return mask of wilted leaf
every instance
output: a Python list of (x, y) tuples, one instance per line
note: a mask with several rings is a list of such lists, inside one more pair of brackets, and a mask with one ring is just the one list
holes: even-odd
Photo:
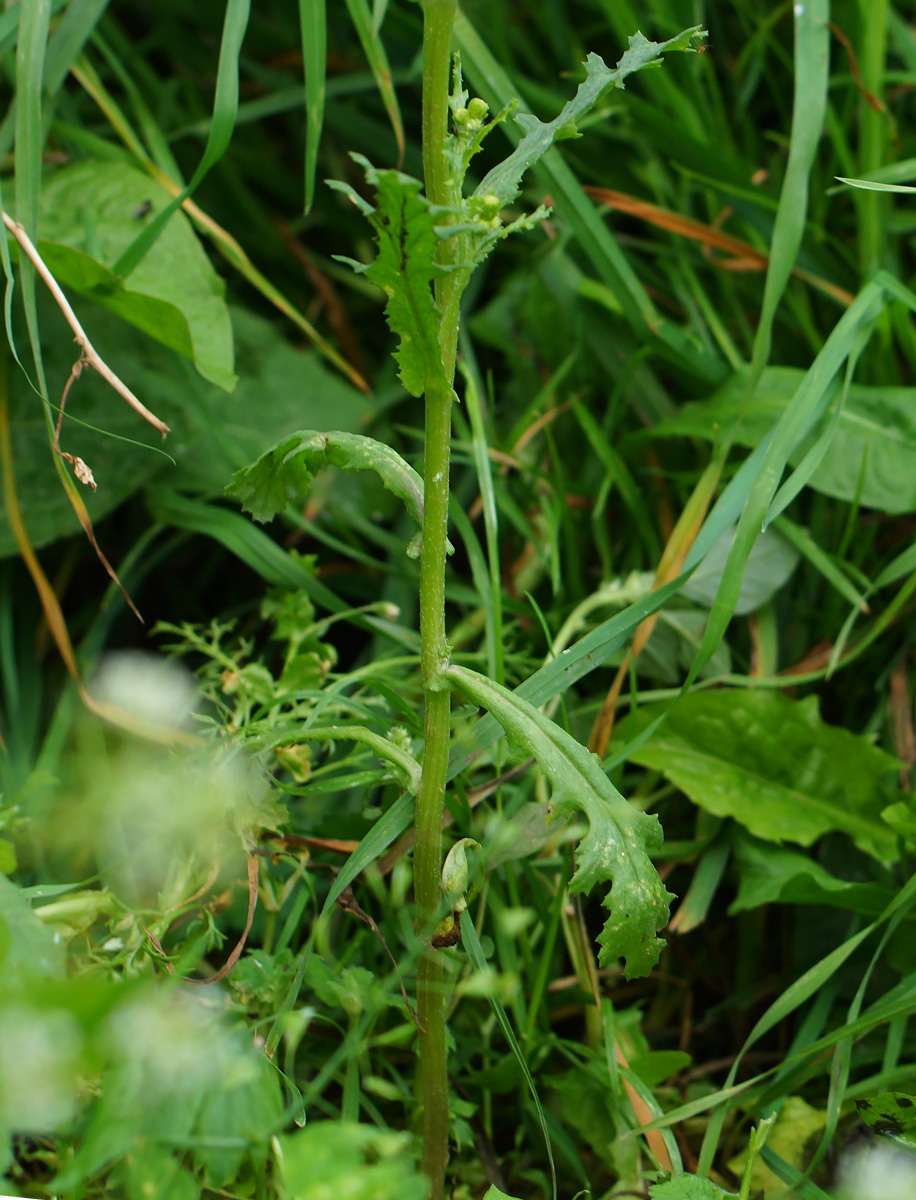
[(576, 854), (577, 869), (570, 883), (570, 892), (586, 892), (602, 882), (612, 885), (603, 902), (610, 914), (599, 938), (599, 960), (603, 967), (623, 957), (627, 978), (647, 974), (656, 963), (664, 942), (655, 935), (667, 922), (669, 897), (647, 853), (661, 846), (662, 832), (657, 817), (635, 810), (609, 781), (598, 759), (543, 714), (515, 694), (474, 671), (453, 665), (445, 673), (470, 699), (486, 709), (499, 721), (511, 742), (535, 757), (552, 787), (551, 807), (555, 815), (567, 818), (579, 810), (588, 817), (589, 829)]

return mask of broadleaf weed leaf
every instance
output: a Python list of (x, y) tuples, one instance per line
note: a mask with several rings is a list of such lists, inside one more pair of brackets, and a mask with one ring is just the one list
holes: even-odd
[(554, 815), (567, 818), (579, 810), (588, 817), (589, 828), (576, 853), (576, 871), (569, 885), (571, 893), (583, 893), (604, 882), (612, 885), (603, 902), (610, 914), (599, 937), (599, 962), (604, 967), (623, 957), (627, 979), (648, 974), (656, 963), (665, 942), (655, 935), (667, 922), (670, 894), (665, 889), (647, 852), (662, 844), (662, 831), (657, 818), (633, 808), (610, 782), (596, 757), (541, 712), (504, 687), (468, 668), (450, 665), (444, 674), (474, 702), (487, 709), (501, 724), (511, 742), (534, 756), (552, 786), (551, 808)]

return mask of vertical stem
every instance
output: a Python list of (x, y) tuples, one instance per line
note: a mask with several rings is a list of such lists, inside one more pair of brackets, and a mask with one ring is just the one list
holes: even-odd
[[(425, 695), (425, 748), (415, 821), (414, 878), (418, 928), (425, 943), (440, 906), (441, 852), (441, 823), (448, 761), (450, 726), (450, 692), (438, 678), (449, 651), (445, 633), (445, 587), (452, 390), (457, 339), (456, 281), (439, 279), (436, 294), (444, 318), (440, 332), (445, 374), (430, 382), (425, 396), (424, 511), (420, 573), (420, 636)], [(430, 1200), (442, 1200), (448, 1149), (448, 1112), (445, 1013), (441, 958), (429, 945), (423, 945), (418, 963), (419, 1073), (418, 1081), (422, 1111), (423, 1169), (431, 1181)], [(451, 187), (443, 151), (447, 130), (451, 35), (457, 0), (423, 0), (424, 16), (422, 137), (426, 196), (434, 203), (449, 204)]]

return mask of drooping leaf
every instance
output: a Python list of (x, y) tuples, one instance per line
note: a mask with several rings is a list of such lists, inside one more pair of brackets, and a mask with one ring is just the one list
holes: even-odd
[[(730, 816), (759, 838), (774, 842), (791, 841), (807, 846), (829, 831), (847, 833), (862, 850), (884, 860), (895, 858), (895, 839), (879, 816), (892, 794), (887, 778), (898, 766), (897, 761), (864, 738), (822, 721), (815, 696), (797, 702), (773, 691), (728, 691), (697, 693), (685, 697), (647, 741), (631, 752), (631, 761), (657, 769), (701, 807), (720, 816)], [(623, 720), (617, 735), (626, 742), (635, 739), (664, 709), (653, 704)]]
[(269, 520), (294, 500), (307, 494), (313, 475), (323, 468), (333, 466), (345, 471), (369, 469), (377, 473), (385, 487), (403, 501), (409, 514), (418, 526), (422, 525), (423, 503), (423, 481), (419, 474), (389, 446), (372, 438), (353, 433), (301, 431), (287, 437), (249, 466), (235, 474), (226, 492), (241, 501), (243, 508), (261, 522)]
[(225, 300), (225, 285), (212, 267), (186, 215), (177, 211), (126, 285), (111, 268), (152, 216), (172, 203), (170, 194), (148, 175), (124, 163), (92, 160), (56, 171), (43, 186), (38, 250), (62, 287), (85, 295), (172, 349), (192, 360), (204, 377), (229, 391), (235, 386), (232, 328)]
[(444, 378), (438, 339), (438, 310), (433, 297), (432, 282), (441, 271), (436, 262), (439, 240), (435, 231), (435, 211), (423, 195), (420, 181), (394, 169), (378, 170), (361, 155), (354, 154), (352, 158), (363, 167), (367, 181), (376, 191), (376, 208), (372, 208), (346, 185), (331, 180), (328, 185), (349, 195), (365, 213), (376, 234), (379, 255), (370, 265), (351, 263), (358, 272), (364, 274), (383, 291), (387, 298), (385, 311), (389, 326), (400, 340), (396, 355), (402, 385), (414, 396), (422, 396), (431, 378)]
[(519, 113), (515, 119), (524, 129), (524, 136), (516, 148), (504, 161), (487, 173), (473, 194), (478, 197), (495, 195), (503, 206), (512, 201), (518, 193), (523, 175), (548, 151), (556, 140), (576, 135), (576, 121), (587, 113), (608, 89), (615, 87), (623, 89), (625, 78), (645, 67), (660, 65), (662, 53), (696, 50), (705, 36), (698, 25), (662, 43), (651, 42), (638, 32), (629, 38), (629, 48), (613, 70), (606, 65), (599, 55), (590, 53), (586, 61), (586, 79), (579, 87), (574, 98), (567, 102), (553, 122), (543, 123), (530, 113)]
[(567, 818), (579, 810), (589, 819), (589, 829), (575, 855), (577, 869), (569, 886), (573, 893), (585, 892), (604, 882), (612, 885), (603, 902), (610, 914), (599, 938), (599, 962), (605, 966), (623, 957), (627, 978), (647, 974), (656, 963), (664, 941), (655, 935), (667, 923), (669, 897), (647, 853), (661, 845), (662, 833), (657, 817), (634, 810), (605, 775), (598, 759), (535, 708), (508, 690), (468, 668), (451, 665), (444, 672), (451, 682), (476, 703), (485, 708), (500, 722), (510, 741), (535, 757), (552, 787), (551, 808), (555, 816)]
[[(815, 490), (848, 502), (858, 498), (861, 505), (887, 513), (916, 512), (916, 476), (911, 468), (916, 452), (916, 424), (910, 388), (852, 385), (836, 423), (836, 429), (807, 485)], [(706, 401), (684, 405), (677, 415), (653, 427), (653, 436), (689, 435), (711, 440), (720, 439), (735, 427), (746, 393), (747, 370), (740, 370)], [(736, 430), (736, 441), (745, 446), (757, 446), (781, 417), (805, 376), (803, 371), (787, 367), (769, 367), (764, 372)], [(790, 466), (801, 462), (821, 433), (823, 421), (831, 421), (830, 411), (789, 454)], [(835, 405), (839, 382), (832, 386), (828, 407)]]

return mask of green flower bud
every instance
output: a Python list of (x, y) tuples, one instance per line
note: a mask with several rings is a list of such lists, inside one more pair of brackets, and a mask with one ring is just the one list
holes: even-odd
[(411, 739), (408, 730), (403, 725), (394, 725), (388, 730), (387, 737), (393, 744), (403, 751), (411, 753)]
[(479, 202), (481, 215), (485, 219), (491, 219), (498, 216), (501, 206), (499, 197), (495, 193), (490, 193), (480, 198)]
[(470, 100), (467, 107), (468, 116), (473, 120), (479, 123), (486, 119), (489, 111), (489, 107), (485, 101), (479, 97), (475, 97)]
[(466, 906), (464, 895), (468, 889), (469, 871), (466, 850), (469, 846), (479, 849), (479, 843), (471, 838), (463, 838), (454, 844), (446, 857), (442, 872), (442, 889), (451, 910), (463, 911)]

